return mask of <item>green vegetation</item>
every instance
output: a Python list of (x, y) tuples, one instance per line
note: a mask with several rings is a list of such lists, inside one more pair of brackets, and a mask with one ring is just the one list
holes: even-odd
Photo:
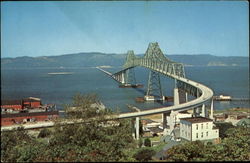
[[(131, 121), (125, 120), (110, 120), (108, 121), (104, 119), (104, 115), (111, 115), (112, 113), (107, 110), (102, 110), (89, 106), (98, 100), (95, 95), (84, 95), (78, 94), (73, 99), (72, 105), (65, 108), (68, 113), (67, 118), (72, 121), (73, 121), (79, 118), (95, 117), (95, 119), (86, 123), (68, 125), (62, 126), (57, 122), (56, 126), (50, 131), (46, 129), (41, 130), (39, 138), (40, 139), (31, 137), (22, 129), (10, 132), (1, 132), (1, 161), (6, 162), (14, 162), (18, 161), (23, 162), (25, 161), (30, 162), (56, 162), (67, 161), (65, 162), (92, 161), (96, 162), (103, 161), (134, 161), (135, 159), (126, 152), (132, 150), (137, 147), (132, 137), (131, 131)], [(77, 107), (73, 111), (69, 111), (72, 106)], [(43, 137), (49, 141), (40, 141)]]
[(144, 141), (144, 145), (147, 147), (151, 147), (151, 140), (148, 138), (147, 137)]
[(250, 134), (250, 130), (246, 130), (245, 128), (230, 128), (226, 131), (225, 136), (226, 137), (222, 140), (221, 144), (215, 144), (209, 143), (206, 145), (202, 142), (201, 141), (189, 142), (174, 147), (170, 149), (166, 152), (167, 156), (166, 161), (249, 161), (250, 159), (250, 140), (249, 138)]
[(236, 127), (231, 124), (233, 123), (227, 122), (216, 122), (215, 124), (217, 125), (215, 126), (219, 128), (219, 137), (222, 138), (226, 137), (227, 135), (226, 134), (227, 130), (231, 128), (235, 128)]
[[(103, 117), (114, 114), (111, 111), (92, 106), (91, 104), (98, 102), (96, 95), (85, 95), (77, 94), (73, 99), (72, 105), (64, 107), (67, 114), (67, 119), (71, 121), (75, 121), (80, 118), (85, 119), (93, 118), (91, 120), (80, 124), (76, 123), (69, 125), (60, 126), (60, 119), (52, 129), (42, 129), (37, 137), (31, 136), (24, 130), (21, 127), (14, 131), (1, 133), (1, 162), (79, 162), (126, 161), (142, 161), (144, 162), (151, 161), (156, 153), (160, 151), (165, 144), (161, 143), (157, 146), (151, 147), (151, 141), (148, 137), (143, 141), (142, 137), (137, 143), (132, 137), (132, 128), (131, 120), (107, 120)], [(205, 144), (201, 141), (189, 142), (175, 146), (166, 152), (167, 157), (165, 161), (246, 161), (250, 160), (250, 130), (242, 127), (233, 127), (229, 125), (220, 125), (223, 141), (219, 144), (215, 144), (209, 143)], [(145, 147), (141, 147), (144, 141)]]
[(154, 141), (160, 141), (161, 137), (162, 136), (154, 136), (149, 138), (151, 139), (149, 140)]
[(51, 135), (51, 131), (49, 129), (45, 128), (41, 130), (38, 136), (38, 138), (43, 138), (47, 137)]
[(142, 148), (138, 150), (137, 153), (136, 153), (132, 156), (138, 161), (143, 162), (147, 162), (151, 160), (152, 160), (152, 156), (156, 153), (153, 149), (147, 148)]

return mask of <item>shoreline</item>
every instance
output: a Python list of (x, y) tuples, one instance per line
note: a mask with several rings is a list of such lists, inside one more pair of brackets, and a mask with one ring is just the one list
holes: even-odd
[[(214, 110), (214, 114), (222, 113), (227, 112), (245, 112), (250, 114), (250, 108), (229, 108), (231, 109), (216, 110)], [(160, 121), (161, 123), (162, 119), (162, 114), (156, 114), (152, 115), (142, 116), (141, 120), (142, 119), (148, 119), (159, 122)], [(210, 113), (210, 110), (207, 111)]]

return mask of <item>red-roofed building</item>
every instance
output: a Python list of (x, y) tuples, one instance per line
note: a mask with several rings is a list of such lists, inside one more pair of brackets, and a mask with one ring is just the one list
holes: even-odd
[(23, 99), (23, 107), (26, 108), (24, 107), (29, 108), (39, 108), (42, 104), (41, 103), (41, 99), (32, 97), (28, 97), (30, 98)]

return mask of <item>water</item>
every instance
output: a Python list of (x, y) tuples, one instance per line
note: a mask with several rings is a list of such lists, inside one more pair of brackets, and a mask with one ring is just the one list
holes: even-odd
[[(158, 103), (135, 103), (135, 97), (142, 97), (145, 92), (147, 84), (149, 70), (142, 68), (136, 68), (135, 73), (137, 78), (137, 82), (144, 84), (144, 88), (137, 89), (129, 88), (119, 88), (118, 83), (99, 70), (94, 68), (83, 68), (51, 69), (1, 69), (1, 99), (19, 99), (31, 96), (41, 98), (44, 104), (52, 103), (56, 104), (61, 110), (64, 104), (70, 104), (73, 96), (77, 93), (81, 93), (85, 94), (90, 93), (96, 93), (101, 101), (109, 108), (113, 110), (119, 109), (122, 112), (128, 112), (127, 104), (134, 105), (141, 109), (147, 109), (164, 106), (172, 105), (172, 103), (166, 103), (162, 104)], [(215, 95), (221, 95), (219, 94), (229, 95), (236, 98), (249, 98), (249, 74), (248, 67), (186, 67), (186, 77), (190, 79), (204, 84), (213, 89)], [(215, 109), (226, 109), (234, 107), (249, 107), (249, 102), (243, 101), (233, 102), (215, 102)], [(161, 75), (161, 82), (164, 95), (172, 96), (173, 94), (174, 81)], [(51, 72), (72, 72), (72, 74), (60, 75), (50, 75)], [(106, 71), (115, 72), (121, 68), (110, 68)]]

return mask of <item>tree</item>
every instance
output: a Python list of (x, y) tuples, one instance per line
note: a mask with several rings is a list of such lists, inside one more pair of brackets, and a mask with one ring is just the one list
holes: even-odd
[(19, 160), (23, 160), (19, 158), (24, 158), (24, 160), (29, 160), (31, 156), (31, 155), (28, 154), (28, 152), (21, 152), (22, 150), (26, 148), (24, 146), (30, 145), (30, 147), (34, 147), (36, 142), (35, 139), (31, 138), (27, 133), (27, 131), (22, 128), (17, 128), (17, 129), (13, 131), (1, 132), (1, 161), (6, 162), (13, 162)]
[(146, 138), (144, 141), (144, 145), (147, 147), (151, 147), (151, 142), (149, 138)]
[[(125, 151), (135, 148), (132, 144), (135, 144), (131, 132), (131, 122), (125, 119), (117, 120), (119, 119), (105, 119), (106, 116), (112, 116), (113, 113), (106, 109), (100, 109), (97, 107), (92, 107), (93, 102), (98, 102), (97, 97), (92, 95), (84, 95), (78, 94), (73, 98), (73, 102), (65, 108), (67, 111), (67, 120), (74, 122), (76, 122), (78, 118), (89, 120), (82, 123), (75, 123), (68, 125), (61, 125), (61, 121), (57, 121), (55, 126), (54, 126), (49, 138), (49, 143), (45, 143), (30, 137), (25, 130), (21, 129), (17, 131), (1, 133), (1, 161), (6, 162), (24, 161), (35, 162), (59, 162), (63, 161), (70, 162), (87, 162), (94, 161), (92, 162), (111, 161), (119, 161), (134, 160)], [(40, 138), (48, 135), (47, 129), (40, 131)], [(72, 107), (76, 107), (76, 109), (71, 109)], [(65, 119), (61, 120), (65, 122)]]
[(139, 138), (138, 144), (139, 148), (141, 148), (143, 144), (143, 142), (142, 138)]
[(155, 155), (156, 152), (152, 149), (144, 148), (140, 149), (137, 153), (135, 153), (133, 157), (138, 161), (143, 162), (149, 162), (147, 161), (152, 160), (152, 156)]
[(226, 136), (225, 133), (228, 129), (233, 128), (234, 128), (236, 127), (231, 124), (233, 123), (223, 122), (218, 122), (220, 123), (216, 123), (216, 127), (218, 127), (220, 132), (219, 131), (219, 136), (220, 138), (224, 138)]
[[(97, 97), (92, 95), (82, 95), (78, 94), (73, 98), (74, 100), (71, 106), (66, 106), (67, 114), (67, 118), (74, 121), (80, 118), (88, 120), (86, 123), (77, 124), (77, 123), (71, 125), (61, 126), (60, 122), (56, 125), (54, 135), (50, 142), (50, 148), (52, 149), (58, 146), (63, 146), (66, 148), (56, 149), (55, 150), (60, 152), (54, 152), (59, 154), (65, 151), (63, 155), (57, 155), (53, 157), (57, 159), (62, 159), (68, 161), (72, 161), (70, 155), (74, 155), (82, 161), (118, 161), (127, 157), (123, 150), (129, 146), (127, 145), (134, 142), (131, 133), (131, 126), (130, 121), (124, 119), (122, 120), (113, 119), (109, 120), (105, 119), (105, 116), (110, 116), (113, 114), (107, 110), (100, 110), (96, 108), (91, 107), (91, 104), (98, 101)], [(69, 109), (73, 107), (77, 107), (72, 110)], [(78, 149), (73, 151), (71, 148)], [(93, 118), (90, 121), (89, 118)]]
[(50, 135), (51, 135), (51, 131), (49, 129), (45, 128), (41, 130), (38, 136), (38, 138), (44, 138)]

